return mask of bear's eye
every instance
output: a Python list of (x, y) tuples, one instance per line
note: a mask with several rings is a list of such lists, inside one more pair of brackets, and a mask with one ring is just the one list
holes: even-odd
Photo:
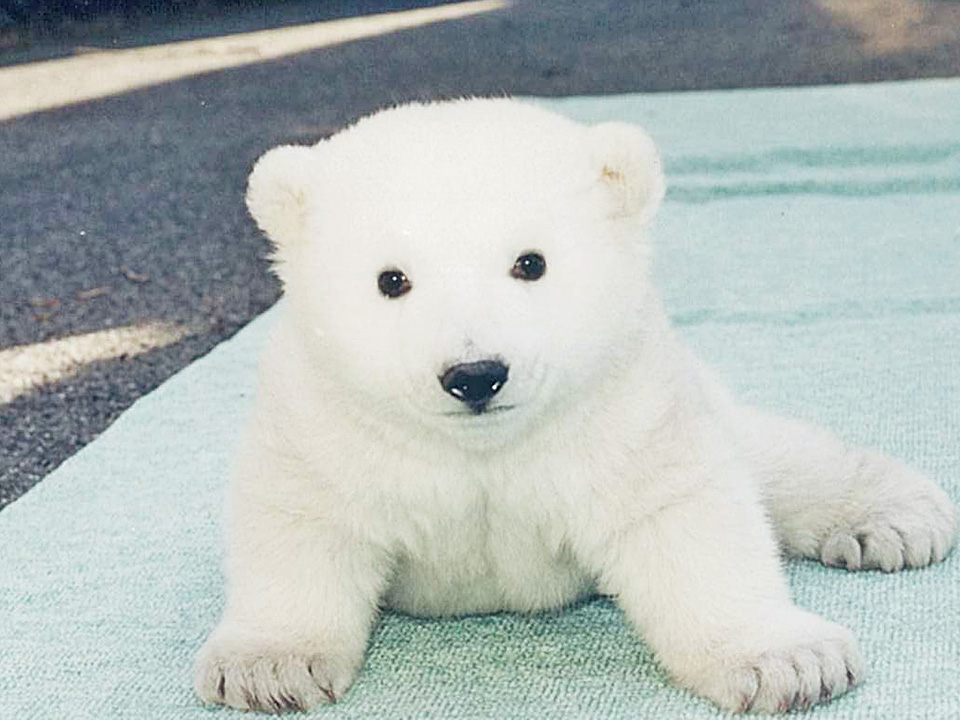
[(526, 253), (518, 257), (510, 272), (511, 276), (517, 279), (527, 281), (534, 281), (540, 279), (544, 274), (546, 270), (546, 261), (540, 253), (533, 252)]
[(397, 298), (409, 292), (412, 286), (410, 282), (404, 273), (397, 269), (389, 269), (380, 273), (378, 280), (378, 287), (380, 292), (385, 296), (389, 298)]

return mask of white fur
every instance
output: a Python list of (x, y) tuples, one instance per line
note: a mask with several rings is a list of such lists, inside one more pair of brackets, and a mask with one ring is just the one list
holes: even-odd
[[(846, 446), (823, 431), (741, 406), (682, 345), (650, 284), (644, 226), (663, 197), (663, 180), (653, 143), (641, 130), (621, 123), (588, 127), (507, 99), (404, 106), (378, 114), (313, 147), (275, 149), (259, 161), (250, 179), (249, 210), (276, 244), (277, 269), (286, 286), (285, 308), (263, 359), (256, 411), (233, 475), (228, 512), (228, 608), (196, 660), (196, 691), (205, 701), (266, 710), (306, 707), (342, 696), (357, 674), (379, 606), (427, 615), (556, 608), (593, 592), (610, 593), (676, 680), (730, 710), (784, 710), (808, 706), (845, 691), (863, 676), (862, 660), (850, 632), (791, 604), (778, 550), (856, 569), (918, 567), (944, 558), (955, 540), (956, 512), (946, 495), (918, 473), (878, 453)], [(450, 364), (493, 358), (509, 363), (509, 379), (483, 414), (468, 413), (437, 381)], [(388, 300), (376, 288), (379, 272), (400, 268), (413, 284), (409, 294)], [(517, 256), (541, 251), (548, 271), (533, 283), (509, 275)]]

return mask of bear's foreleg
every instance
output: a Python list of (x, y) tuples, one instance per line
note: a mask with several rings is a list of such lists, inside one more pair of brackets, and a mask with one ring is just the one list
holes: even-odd
[(878, 451), (847, 445), (829, 432), (802, 422), (784, 418), (747, 407), (737, 408), (734, 421), (729, 424), (760, 489), (784, 550), (792, 555), (820, 560), (824, 564), (855, 569), (877, 568), (889, 572), (908, 567), (921, 567), (943, 560), (955, 543), (957, 528), (957, 509), (946, 493), (924, 475), (901, 462)]
[(240, 496), (234, 501), (227, 561), (227, 605), (223, 618), (199, 652), (195, 664), (195, 691), (204, 702), (271, 712), (302, 710), (339, 699), (352, 683), (362, 663), (383, 582), (385, 559), (327, 521), (265, 505)]
[(615, 596), (621, 608), (651, 646), (669, 673), (679, 682), (730, 711), (783, 711), (805, 708), (844, 693), (863, 678), (863, 663), (855, 640), (849, 630), (796, 607), (790, 599), (773, 534), (756, 495), (744, 478), (725, 477), (704, 478), (701, 491), (638, 520), (614, 535), (605, 553), (605, 566), (601, 572), (601, 589)]

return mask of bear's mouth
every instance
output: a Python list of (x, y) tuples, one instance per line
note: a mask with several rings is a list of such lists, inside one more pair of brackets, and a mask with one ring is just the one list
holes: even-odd
[(493, 406), (485, 405), (474, 408), (452, 411), (448, 411), (441, 414), (450, 417), (475, 418), (486, 416), (494, 415), (513, 410), (516, 406), (512, 405), (499, 405)]

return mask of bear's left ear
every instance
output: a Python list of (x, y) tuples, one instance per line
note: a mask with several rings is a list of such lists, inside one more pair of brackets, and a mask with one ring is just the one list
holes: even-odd
[(307, 214), (311, 188), (316, 184), (317, 152), (316, 146), (303, 146), (285, 145), (268, 150), (255, 164), (249, 178), (246, 196), (247, 207), (260, 228), (266, 233), (278, 251), (288, 249), (299, 240)]
[(649, 221), (655, 214), (663, 199), (666, 187), (659, 154), (650, 136), (638, 126), (621, 122), (606, 122), (588, 128), (592, 151), (593, 164), (599, 180), (612, 195), (612, 215), (620, 217), (631, 217), (642, 223)]

